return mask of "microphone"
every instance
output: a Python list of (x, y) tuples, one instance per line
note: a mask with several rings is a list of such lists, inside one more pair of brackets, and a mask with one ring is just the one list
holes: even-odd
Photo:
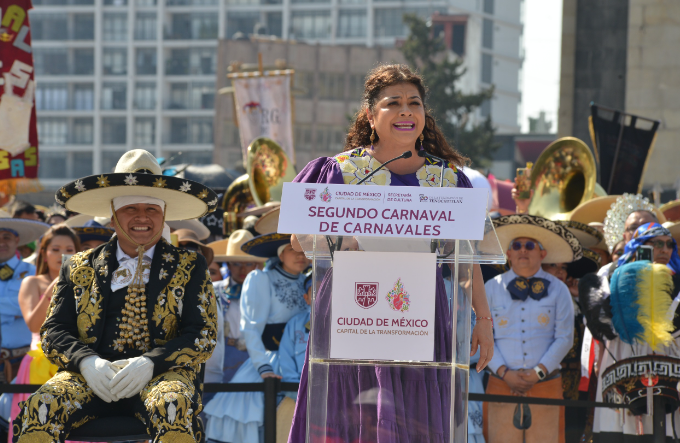
[(357, 185), (359, 185), (370, 178), (384, 167), (390, 163), (397, 160), (402, 159), (406, 159), (412, 157), (412, 151), (408, 150), (410, 151), (406, 151), (400, 155), (382, 164), (372, 172), (357, 183)]
[(431, 160), (439, 161), (443, 163), (447, 162), (443, 159), (427, 152), (424, 150), (419, 150), (418, 152), (418, 156), (421, 157), (427, 158)]

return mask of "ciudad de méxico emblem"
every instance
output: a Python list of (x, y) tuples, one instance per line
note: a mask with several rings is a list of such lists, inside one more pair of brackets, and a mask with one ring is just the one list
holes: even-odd
[(379, 284), (376, 282), (355, 282), (355, 302), (362, 308), (367, 309), (373, 307), (377, 302), (378, 298), (378, 294)]
[(312, 188), (306, 188), (305, 192), (305, 196), (304, 194), (306, 200), (311, 201), (316, 197), (316, 189)]

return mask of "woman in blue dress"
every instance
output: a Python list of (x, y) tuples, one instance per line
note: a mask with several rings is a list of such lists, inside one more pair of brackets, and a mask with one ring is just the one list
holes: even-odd
[[(355, 117), (346, 140), (345, 151), (333, 157), (318, 158), (307, 165), (296, 178), (297, 183), (357, 184), (384, 163), (408, 151), (412, 154), (410, 158), (403, 158), (393, 162), (366, 180), (363, 185), (434, 187), (472, 187), (470, 181), (460, 169), (468, 160), (449, 145), (425, 105), (426, 91), (421, 77), (403, 65), (381, 65), (370, 72), (366, 78), (362, 106)], [(329, 441), (348, 442), (409, 443), (442, 443), (450, 441), (450, 372), (428, 368), (407, 368), (384, 366), (357, 366), (331, 365), (328, 371), (328, 399), (325, 428), (319, 431)], [(493, 357), (493, 338), (491, 318), (479, 266), (474, 266), (473, 277), (472, 306), (478, 320), (472, 334), (471, 355), (481, 348), (476, 370), (481, 371)], [(452, 362), (451, 314), (440, 270), (437, 277), (435, 307), (435, 362)], [(315, 300), (315, 318), (311, 334), (312, 340), (324, 341), (330, 312), (330, 289), (333, 285), (330, 271), (324, 278)], [(293, 425), (289, 438), (289, 443), (305, 443), (307, 424), (308, 356), (301, 379)], [(360, 394), (371, 391), (378, 397), (372, 410), (361, 406)], [(459, 426), (461, 417), (456, 416), (455, 426)], [(309, 428), (318, 433), (317, 423)], [(431, 157), (418, 155), (420, 150)], [(294, 238), (295, 247), (301, 249)]]
[[(244, 281), (241, 294), (241, 331), (249, 356), (233, 377), (230, 383), (250, 383), (261, 382), (268, 377), (281, 378), (278, 356), (278, 347), (287, 322), (293, 317), (308, 308), (303, 296), (305, 275), (301, 273), (309, 266), (309, 262), (303, 253), (294, 251), (290, 243), (290, 235), (274, 234), (260, 235), (242, 245), (243, 251), (254, 256), (270, 258), (264, 269), (251, 272)], [(219, 393), (204, 407), (208, 419), (206, 434), (208, 440), (232, 443), (259, 443), (263, 435), (264, 393), (252, 392), (235, 392), (231, 393)]]

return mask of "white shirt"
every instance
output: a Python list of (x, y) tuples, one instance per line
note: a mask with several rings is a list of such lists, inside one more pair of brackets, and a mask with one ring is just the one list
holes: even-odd
[(512, 370), (532, 368), (540, 363), (544, 365), (550, 373), (559, 368), (561, 362), (573, 345), (574, 322), (574, 312), (572, 298), (567, 286), (557, 278), (540, 269), (533, 277), (538, 277), (549, 281), (548, 295), (538, 301), (528, 297), (525, 301), (513, 300), (507, 289), (508, 284), (518, 275), (511, 270), (488, 281), (485, 285), (486, 293), (494, 324), (494, 355), (488, 366), (495, 372), (503, 365)]
[[(112, 292), (114, 292), (129, 285), (137, 269), (138, 263), (138, 258), (132, 258), (123, 251), (118, 242), (116, 256), (119, 266), (113, 274), (111, 285)], [(144, 265), (143, 282), (146, 284), (149, 280), (150, 267), (155, 249), (156, 244), (143, 253), (143, 258)]]

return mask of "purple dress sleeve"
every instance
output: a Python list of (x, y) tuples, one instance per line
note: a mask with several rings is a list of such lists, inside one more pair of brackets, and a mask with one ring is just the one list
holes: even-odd
[(463, 169), (457, 168), (458, 179), (457, 186), (457, 187), (464, 188), (473, 188), (473, 186), (470, 181), (469, 179), (462, 170)]
[(331, 157), (321, 157), (308, 163), (292, 182), (301, 183), (316, 183), (339, 184), (344, 184), (342, 173), (337, 161)]

